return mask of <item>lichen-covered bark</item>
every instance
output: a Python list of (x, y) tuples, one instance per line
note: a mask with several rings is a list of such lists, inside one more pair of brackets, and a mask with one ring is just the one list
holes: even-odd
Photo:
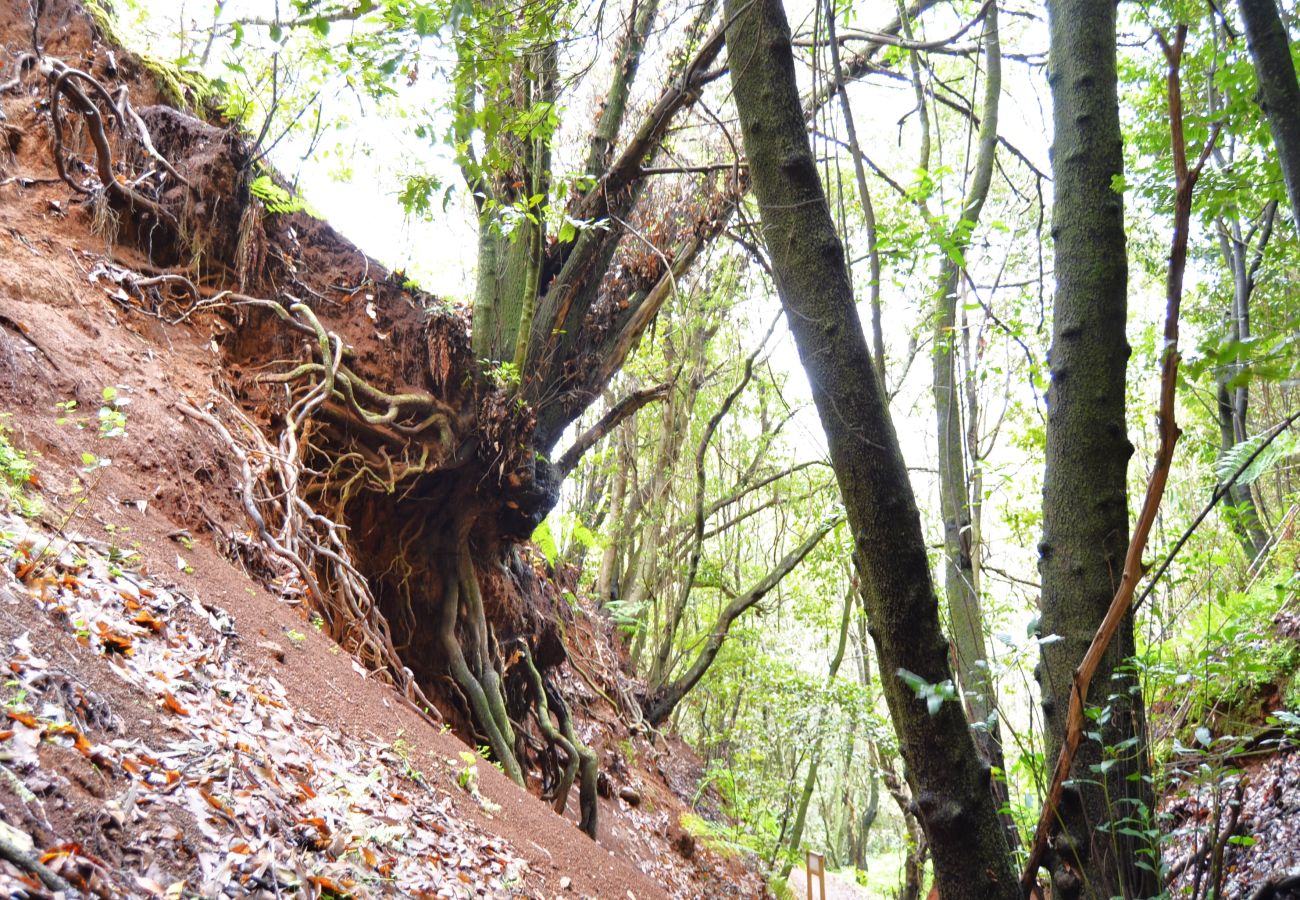
[(1240, 7), (1250, 53), (1254, 61), (1259, 85), (1260, 103), (1269, 121), (1295, 221), (1300, 224), (1300, 86), (1291, 53), (1289, 36), (1280, 16), (1275, 0), (1241, 0)]
[(880, 385), (872, 373), (871, 360), (850, 287), (845, 259), (815, 166), (796, 87), (789, 28), (779, 0), (729, 0), (726, 4), (728, 53), (737, 110), (776, 285), (813, 391), (855, 543), (854, 559), (882, 672), (882, 683), (923, 826), (933, 847), (937, 888), (946, 900), (1019, 897), (1006, 842), (989, 790), (989, 772), (977, 753), (960, 703), (944, 702), (932, 715), (898, 674), (904, 669), (935, 685), (952, 679), (918, 511)]
[[(1044, 487), (1044, 528), (1040, 552), (1042, 650), (1039, 674), (1049, 759), (1057, 758), (1065, 729), (1073, 673), (1108, 610), (1120, 578), (1128, 542), (1127, 465), (1133, 450), (1126, 433), (1125, 409), (1127, 282), (1122, 196), (1112, 186), (1122, 171), (1122, 141), (1118, 110), (1116, 62), (1116, 5), (1114, 0), (1049, 0), (1050, 82), (1054, 107), (1053, 165), (1055, 197), (1053, 228), (1056, 276)], [(1150, 813), (1151, 795), (1141, 776), (1145, 773), (1142, 706), (1139, 685), (1123, 669), (1134, 648), (1131, 614), (1121, 626), (1092, 683), (1087, 703), (1110, 711), (1098, 728), (1102, 740), (1084, 740), (1071, 770), (1072, 785), (1063, 796), (1053, 872), (1056, 897), (1101, 896), (1147, 897), (1157, 893), (1154, 878), (1136, 864), (1152, 861), (1139, 853), (1145, 843), (1101, 828), (1144, 827), (1124, 820)], [(1108, 756), (1115, 760), (1104, 775), (1095, 770)]]

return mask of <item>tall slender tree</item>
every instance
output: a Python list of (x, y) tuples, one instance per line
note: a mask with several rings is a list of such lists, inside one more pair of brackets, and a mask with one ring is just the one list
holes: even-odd
[(883, 678), (882, 683), (923, 826), (933, 848), (937, 890), (948, 900), (1019, 897), (1006, 839), (989, 790), (989, 769), (980, 759), (959, 702), (926, 703), (925, 694), (939, 699), (951, 692), (952, 676), (917, 506), (881, 387), (876, 378), (851, 288), (845, 258), (815, 165), (796, 84), (789, 26), (779, 0), (726, 0), (728, 61), (744, 144), (777, 290), (811, 385), (855, 543), (854, 558)]
[[(957, 365), (962, 345), (959, 332), (958, 305), (967, 254), (989, 192), (995, 162), (1002, 77), (997, 4), (990, 2), (984, 17), (984, 91), (975, 156), (970, 181), (956, 224), (939, 237), (945, 244), (939, 275), (932, 350), (932, 382), (937, 418), (938, 483), (944, 542), (944, 585), (959, 679), (976, 733), (977, 744), (988, 764), (1002, 771), (1005, 767), (996, 712), (995, 686), (989, 666), (977, 573), (979, 529), (973, 513), (977, 507), (968, 463), (976, 448), (968, 438), (978, 428), (974, 408), (963, 409), (963, 392)], [(1005, 781), (999, 779), (994, 788), (999, 801), (1006, 801)], [(1008, 835), (1014, 839), (1016, 826), (1007, 816)]]
[(1240, 7), (1250, 53), (1254, 61), (1260, 93), (1260, 102), (1269, 123), (1295, 221), (1300, 225), (1300, 88), (1291, 50), (1291, 41), (1275, 0), (1241, 0)]
[[(1111, 0), (1049, 0), (1050, 57), (1049, 80), (1053, 101), (1054, 141), (1052, 153), (1055, 195), (1052, 230), (1056, 276), (1043, 497), (1043, 534), (1040, 546), (1042, 655), (1039, 674), (1049, 759), (1056, 759), (1064, 736), (1073, 675), (1106, 614), (1118, 585), (1128, 543), (1127, 466), (1134, 449), (1126, 434), (1125, 400), (1126, 366), (1131, 351), (1127, 339), (1127, 266), (1122, 194), (1115, 187), (1123, 166), (1116, 69), (1116, 4)], [(1125, 663), (1135, 652), (1131, 612), (1126, 618), (1092, 682), (1088, 703), (1106, 711), (1096, 724), (1100, 739), (1084, 743), (1073, 762), (1070, 785), (1057, 810), (1060, 827), (1050, 867), (1057, 897), (1148, 897), (1158, 892), (1152, 870), (1140, 867), (1139, 844), (1125, 832), (1126, 820), (1151, 809), (1151, 789), (1145, 777), (1141, 689)]]

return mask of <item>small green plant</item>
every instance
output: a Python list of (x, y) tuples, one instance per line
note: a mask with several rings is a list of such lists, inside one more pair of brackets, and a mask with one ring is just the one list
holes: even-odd
[(456, 760), (448, 760), (448, 764), (454, 769), (459, 766), (456, 776), (456, 783), (460, 788), (473, 796), (478, 796), (478, 773), (477, 764), (479, 757), (474, 753), (467, 751), (459, 751), (459, 765)]
[(19, 681), (11, 679), (5, 682), (5, 687), (15, 691), (5, 700), (4, 705), (7, 709), (18, 709), (25, 708), (28, 694), (27, 690), (21, 686)]
[(403, 763), (405, 777), (414, 782), (423, 784), (424, 776), (422, 772), (414, 766), (412, 759), (414, 755), (414, 745), (404, 737), (404, 730), (399, 730), (391, 746), (394, 753)]
[(958, 695), (951, 679), (937, 684), (931, 684), (920, 676), (905, 669), (899, 668), (896, 673), (913, 691), (917, 699), (924, 700), (929, 714), (933, 715), (937, 713), (945, 700), (955, 700)]
[(117, 388), (110, 386), (102, 389), (101, 394), (103, 403), (98, 412), (98, 424), (100, 436), (106, 438), (120, 437), (126, 435), (126, 415), (122, 408), (130, 402), (129, 398), (121, 397)]
[[(74, 421), (70, 416), (76, 411), (78, 404), (74, 398), (66, 401), (55, 402), (55, 408), (61, 414), (55, 419), (56, 424), (62, 426)], [(85, 426), (80, 422), (75, 422), (80, 428)]]
[(517, 388), (521, 382), (521, 374), (519, 368), (511, 361), (495, 361), (484, 357), (480, 362), (483, 368), (484, 375), (497, 387), (501, 389), (510, 389)]
[(39, 499), (29, 496), (27, 492), (27, 487), (36, 481), (35, 468), (25, 452), (15, 447), (9, 439), (7, 425), (10, 414), (4, 414), (0, 419), (0, 495), (3, 499), (3, 505), (17, 510), (20, 515), (29, 518), (39, 514), (42, 508)]
[(286, 635), (295, 647), (301, 647), (306, 640), (306, 635), (292, 628), (286, 631)]

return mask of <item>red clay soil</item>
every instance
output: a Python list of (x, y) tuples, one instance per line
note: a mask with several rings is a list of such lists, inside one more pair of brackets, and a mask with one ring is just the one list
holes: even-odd
[[(214, 388), (232, 325), (219, 317), (199, 315), (172, 326), (112, 298), (113, 284), (93, 274), (106, 260), (147, 273), (152, 267), (140, 253), (103, 237), (90, 210), (59, 179), (52, 162), (43, 78), (32, 72), (21, 89), (0, 96), (0, 398), (12, 442), (34, 458), (47, 528), (79, 532), (139, 552), (145, 572), (229, 616), (239, 637), (232, 651), (254, 670), (275, 676), (297, 708), (349, 735), (390, 745), (401, 740), (454, 800), (460, 816), (499, 838), (530, 865), (529, 888), (536, 896), (636, 897), (761, 896), (764, 884), (751, 865), (698, 847), (678, 824), (687, 805), (664, 776), (687, 759), (690, 750), (630, 736), (618, 717), (585, 682), (592, 669), (619, 667), (617, 651), (599, 618), (591, 618), (578, 653), (588, 669), (565, 685), (584, 703), (576, 706), (581, 736), (599, 753), (605, 785), (597, 842), (576, 829), (576, 788), (565, 820), (489, 766), (479, 765), (481, 792), (501, 809), (492, 815), (457, 787), (444, 762), (467, 748), (455, 737), (414, 713), (394, 690), (309, 625), (309, 612), (284, 585), (266, 584), (254, 536), (241, 508), (234, 465), (211, 434), (180, 414), (176, 404), (202, 405)], [(78, 658), (75, 643), (35, 609), (18, 601), (0, 613), (0, 640), (8, 642), (25, 631), (47, 652), (59, 651), (129, 729), (157, 727), (158, 710), (125, 691), (102, 657)], [(108, 50), (76, 3), (49, 1), (42, 27), (45, 51), (96, 74), (105, 70)], [(26, 3), (0, 3), (0, 84), (10, 79), (31, 42)], [(115, 391), (127, 420), (125, 435), (103, 438), (98, 418), (106, 387)], [(66, 802), (84, 815), (103, 802), (102, 789)], [(156, 100), (136, 71), (132, 97), (137, 108)], [(69, 762), (69, 782), (92, 784), (96, 776)], [(0, 807), (14, 826), (16, 801), (0, 786)], [(113, 461), (86, 475), (84, 454)], [(128, 56), (112, 57), (121, 70), (131, 66)], [(695, 784), (674, 784), (687, 795)], [(346, 245), (354, 262), (365, 258)]]

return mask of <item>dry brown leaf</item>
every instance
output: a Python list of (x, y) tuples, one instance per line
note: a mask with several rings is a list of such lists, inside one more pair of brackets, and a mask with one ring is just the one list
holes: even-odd
[(189, 716), (189, 711), (181, 705), (171, 692), (164, 692), (160, 699), (163, 706), (168, 710), (180, 716)]

